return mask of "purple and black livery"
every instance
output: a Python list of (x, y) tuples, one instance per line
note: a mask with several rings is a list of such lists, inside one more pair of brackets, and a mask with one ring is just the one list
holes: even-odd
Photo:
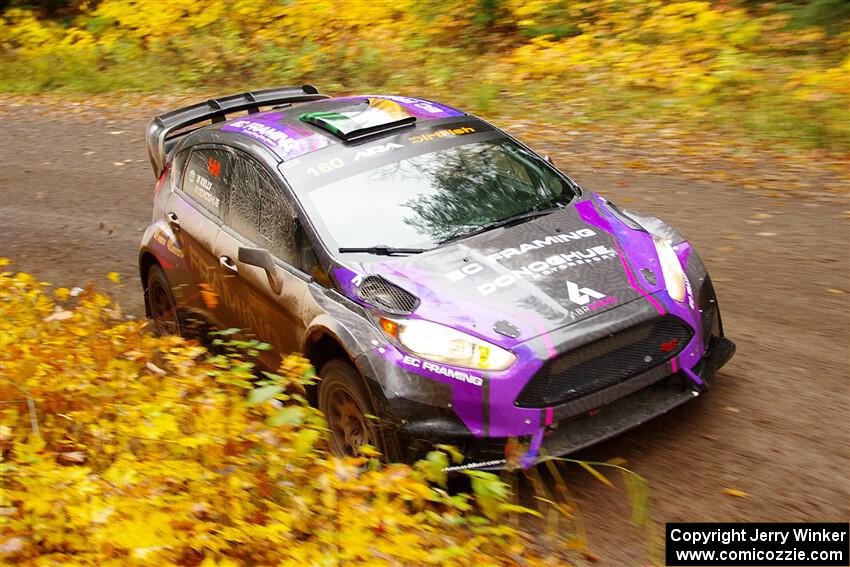
[[(483, 120), (441, 104), (417, 98), (374, 95), (329, 99), (311, 87), (266, 90), (213, 100), (157, 117), (148, 130), (149, 151), (158, 182), (153, 223), (143, 238), (140, 265), (150, 315), (169, 311), (156, 304), (152, 268), (161, 271), (173, 297), (177, 329), (185, 332), (191, 319), (207, 326), (239, 327), (273, 345), (264, 363), (274, 365), (283, 352), (304, 351), (321, 371), (331, 361), (350, 366), (366, 396), (352, 396), (362, 412), (381, 417), (368, 439), (391, 458), (414, 459), (435, 442), (453, 443), (467, 456), (460, 468), (498, 469), (513, 463), (529, 467), (547, 455), (559, 456), (608, 438), (674, 408), (706, 390), (717, 371), (734, 354), (734, 344), (724, 336), (714, 289), (699, 256), (679, 233), (658, 219), (622, 209), (579, 186), (525, 146)], [(286, 220), (273, 225), (282, 236), (263, 238), (264, 227), (243, 229), (239, 191), (250, 191), (255, 179), (273, 186), (287, 206), (272, 209)], [(393, 332), (417, 322), (445, 345), (446, 353), (432, 356), (417, 334), (408, 343)], [(211, 289), (223, 299), (219, 308), (198, 300)], [(257, 223), (267, 216), (264, 197), (257, 197)], [(475, 363), (453, 364), (449, 361), (475, 351)], [(352, 240), (375, 237), (395, 241), (357, 242)], [(491, 367), (498, 353), (507, 362)], [(521, 447), (520, 453), (506, 454), (507, 447)], [(191, 164), (207, 163), (205, 172)], [(239, 164), (254, 161), (254, 170)]]

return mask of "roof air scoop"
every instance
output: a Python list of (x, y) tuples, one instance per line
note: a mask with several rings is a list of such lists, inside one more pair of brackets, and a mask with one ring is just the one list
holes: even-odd
[(384, 99), (368, 98), (359, 102), (329, 111), (308, 112), (300, 115), (300, 120), (312, 124), (329, 132), (346, 141), (351, 141), (363, 138), (378, 133), (383, 133), (411, 125), (416, 122), (416, 118), (397, 102)]
[(399, 315), (409, 315), (419, 306), (420, 300), (416, 296), (378, 276), (368, 276), (361, 283), (357, 291), (358, 296), (364, 301), (390, 314)]

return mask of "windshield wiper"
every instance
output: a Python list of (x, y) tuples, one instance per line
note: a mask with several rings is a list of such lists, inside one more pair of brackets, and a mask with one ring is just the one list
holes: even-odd
[(417, 248), (399, 248), (382, 245), (375, 245), (377, 246), (365, 247), (342, 247), (338, 249), (338, 253), (364, 253), (378, 255), (384, 255), (388, 256), (395, 255), (408, 255), (421, 253), (427, 251), (427, 249)]
[(491, 230), (515, 224), (541, 216), (544, 216), (552, 212), (553, 210), (563, 208), (563, 204), (559, 203), (554, 204), (550, 202), (526, 212), (520, 213), (501, 219), (482, 224), (474, 227), (468, 230), (463, 230), (467, 227), (462, 228), (438, 243), (441, 245), (460, 238), (474, 235)]

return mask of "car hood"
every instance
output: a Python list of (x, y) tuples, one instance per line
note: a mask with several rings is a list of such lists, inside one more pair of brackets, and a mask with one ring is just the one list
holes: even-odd
[(656, 302), (651, 296), (663, 289), (663, 278), (650, 233), (624, 224), (596, 195), (590, 195), (561, 210), (515, 226), (488, 231), (421, 254), (352, 266), (361, 275), (377, 275), (415, 295), (421, 301), (412, 316), (439, 322), (501, 344), (514, 344), (599, 314), (640, 298)]

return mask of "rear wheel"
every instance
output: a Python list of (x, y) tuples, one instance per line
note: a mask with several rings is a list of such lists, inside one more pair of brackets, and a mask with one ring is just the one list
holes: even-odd
[(319, 384), (318, 403), (319, 409), (325, 414), (331, 434), (330, 441), (332, 451), (338, 456), (357, 456), (361, 446), (367, 444), (374, 446), (377, 450), (385, 454), (384, 443), (374, 419), (369, 419), (366, 415), (374, 415), (374, 410), (365, 389), (362, 378), (355, 368), (346, 362), (336, 359), (325, 364), (320, 371), (321, 380)]
[(183, 330), (175, 299), (168, 281), (162, 268), (155, 264), (149, 269), (147, 281), (146, 295), (155, 334), (160, 336), (167, 335), (180, 335)]

